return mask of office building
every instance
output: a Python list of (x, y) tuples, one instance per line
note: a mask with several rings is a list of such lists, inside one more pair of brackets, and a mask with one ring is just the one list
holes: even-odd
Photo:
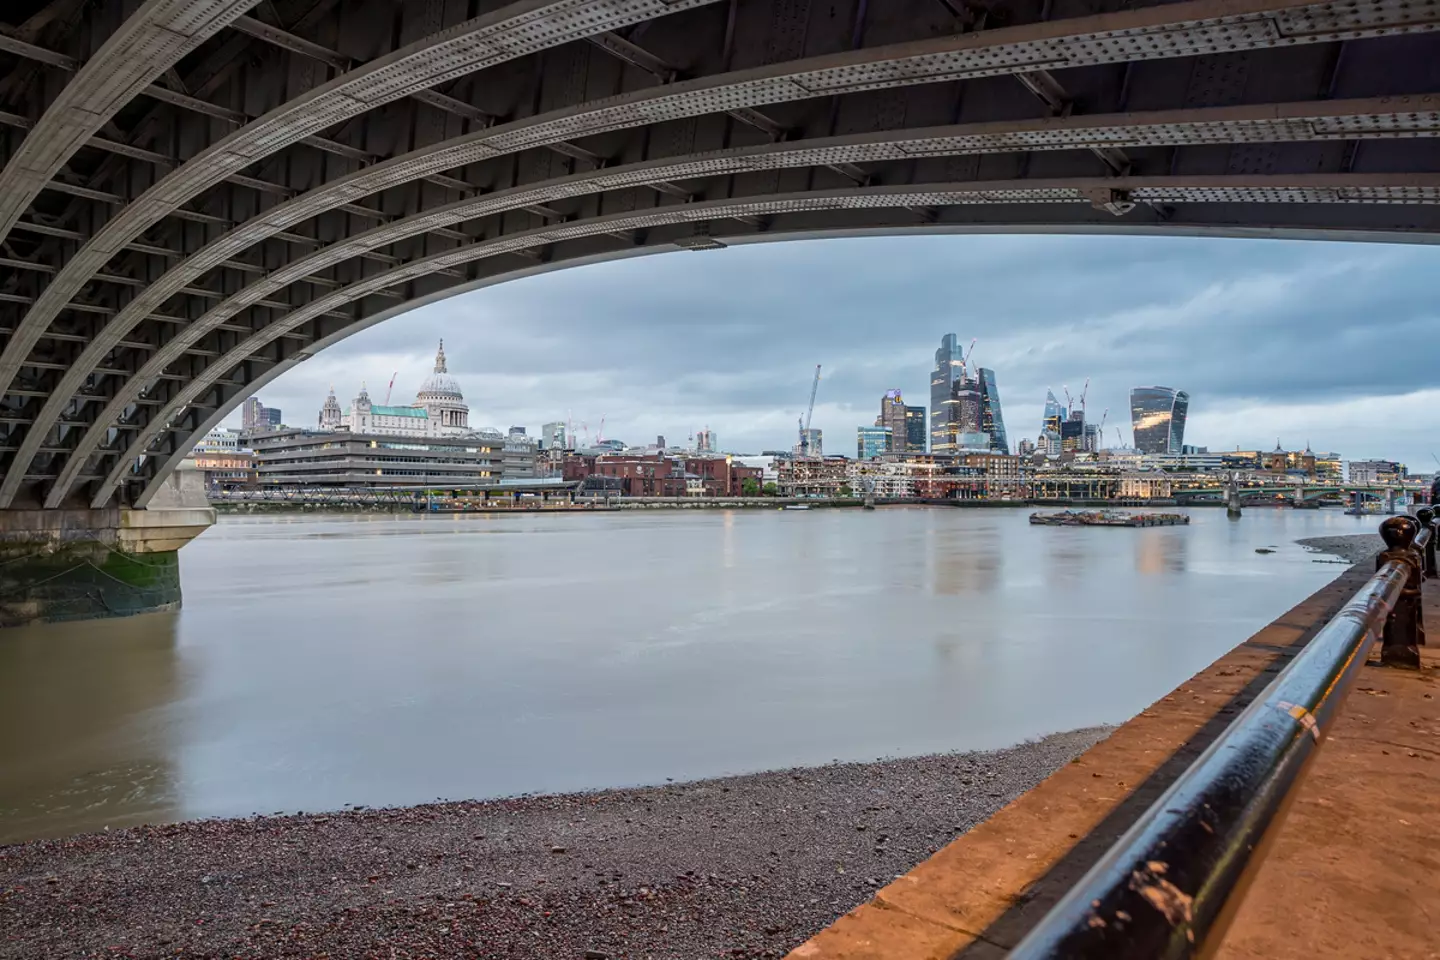
[(875, 426), (891, 428), (891, 453), (924, 453), (926, 449), (927, 426), (926, 421), (926, 408), (922, 406), (910, 406), (905, 404), (900, 389), (891, 389), (882, 397), (880, 413), (875, 422)]
[(857, 459), (865, 460), (874, 459), (892, 451), (893, 441), (893, 432), (890, 426), (862, 426), (857, 428)]
[(1059, 403), (1052, 390), (1047, 390), (1042, 419), (1041, 434), (1054, 432), (1057, 436), (1060, 432), (1060, 425), (1066, 418), (1065, 408)]
[(1187, 393), (1163, 386), (1132, 388), (1130, 399), (1135, 448), (1145, 454), (1178, 454), (1182, 452), (1184, 431), (1189, 398)]
[(1387, 460), (1371, 460), (1361, 461), (1348, 461), (1346, 472), (1348, 482), (1356, 484), (1397, 484), (1403, 480), (1407, 473), (1405, 465), (1401, 463)]
[(369, 487), (476, 484), (503, 478), (506, 438), (494, 431), (473, 433), (464, 437), (417, 437), (390, 433), (316, 432), (291, 430), (259, 435), (252, 440), (259, 485), (265, 487), (305, 485), (318, 486)]
[(1083, 411), (1075, 410), (1060, 425), (1059, 435), (1061, 452), (1082, 452), (1085, 448), (1085, 425)]
[(700, 429), (696, 436), (696, 444), (695, 449), (697, 453), (713, 453), (716, 449), (716, 439), (714, 434), (708, 427)]
[(978, 378), (964, 377), (954, 384), (952, 395), (955, 414), (954, 452), (989, 450), (991, 446), (991, 436), (983, 429), (984, 411), (984, 401), (981, 383)]
[(930, 422), (930, 451), (937, 454), (953, 454), (958, 450), (957, 436), (960, 431), (959, 401), (955, 395), (955, 387), (964, 377), (964, 357), (954, 333), (944, 335), (935, 354), (935, 366), (931, 373)]
[(977, 370), (980, 390), (980, 431), (988, 436), (990, 449), (1003, 453), (1009, 453), (1009, 447), (998, 390), (996, 376), (993, 370), (981, 367)]
[(899, 389), (890, 389), (881, 398), (880, 412), (875, 422), (875, 426), (889, 428), (892, 441), (891, 452), (902, 452), (906, 437), (906, 407)]
[(567, 449), (566, 425), (561, 422), (553, 422), (542, 425), (540, 443), (541, 449), (548, 451), (558, 451)]
[(242, 417), (242, 430), (248, 432), (255, 432), (278, 429), (282, 423), (282, 414), (279, 408), (265, 407), (258, 398), (252, 397), (243, 402), (241, 409)]
[(926, 408), (922, 406), (916, 406), (906, 405), (905, 410), (905, 421), (904, 444), (902, 452), (909, 453), (925, 453), (927, 448), (927, 427)]
[(539, 474), (538, 459), (538, 445), (535, 439), (527, 436), (522, 428), (512, 427), (502, 446), (501, 476), (507, 480), (536, 478)]
[(241, 441), (241, 433), (237, 430), (219, 427), (214, 427), (194, 447), (195, 452), (227, 452), (245, 449)]

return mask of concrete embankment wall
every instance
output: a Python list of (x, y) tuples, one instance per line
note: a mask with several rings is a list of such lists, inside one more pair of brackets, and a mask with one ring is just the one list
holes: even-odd
[(1363, 563), (1333, 581), (1117, 729), (1111, 736), (878, 893), (792, 952), (793, 960), (993, 960), (1004, 956), (1240, 713), (1371, 575)]

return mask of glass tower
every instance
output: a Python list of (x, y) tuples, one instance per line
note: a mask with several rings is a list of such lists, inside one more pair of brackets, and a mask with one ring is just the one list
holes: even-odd
[(1042, 423), (1041, 433), (1053, 432), (1058, 435), (1060, 431), (1060, 425), (1066, 416), (1064, 408), (1058, 401), (1051, 390), (1047, 390)]
[(930, 430), (930, 450), (936, 454), (955, 454), (958, 449), (957, 436), (960, 431), (960, 419), (959, 402), (955, 395), (955, 385), (964, 377), (964, 356), (954, 333), (944, 335), (935, 355), (935, 366), (931, 376)]
[(926, 449), (926, 436), (927, 432), (926, 417), (926, 408), (922, 406), (914, 406), (906, 405), (905, 410), (905, 428), (903, 452), (925, 453)]
[(1181, 454), (1183, 445), (1183, 437), (1189, 398), (1186, 392), (1162, 386), (1132, 388), (1130, 396), (1135, 447), (1141, 454)]
[(857, 459), (864, 460), (874, 459), (890, 451), (892, 440), (892, 432), (889, 426), (862, 426), (857, 428)]
[(990, 449), (1009, 454), (1009, 448), (995, 374), (993, 370), (984, 367), (978, 369), (981, 397), (980, 431), (990, 436)]

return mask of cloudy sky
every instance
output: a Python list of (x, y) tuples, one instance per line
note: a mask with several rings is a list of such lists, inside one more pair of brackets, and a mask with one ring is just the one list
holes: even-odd
[(377, 403), (395, 371), (394, 403), (408, 403), (431, 365), (440, 336), (471, 408), (471, 424), (505, 427), (569, 419), (628, 442), (682, 441), (704, 425), (716, 431), (722, 449), (743, 453), (790, 446), (816, 363), (824, 368), (813, 424), (824, 430), (826, 452), (854, 452), (855, 426), (873, 422), (882, 392), (898, 386), (911, 403), (928, 404), (928, 378), (938, 340), (947, 331), (977, 342), (973, 362), (995, 369), (1011, 442), (1037, 434), (1046, 387), (1078, 393), (1088, 376), (1091, 418), (1108, 409), (1107, 442), (1131, 441), (1126, 407), (1129, 387), (1161, 383), (1190, 391), (1192, 400), (1186, 442), (1221, 449), (1313, 446), (1352, 458), (1389, 457), (1432, 470), (1440, 441), (1440, 250), (1394, 245), (1155, 238), (932, 236), (792, 242), (660, 255), (570, 269), (477, 291), (397, 317), (336, 345), (262, 390), (262, 401), (282, 408), (288, 425), (311, 426), (332, 381), (344, 407), (365, 379)]

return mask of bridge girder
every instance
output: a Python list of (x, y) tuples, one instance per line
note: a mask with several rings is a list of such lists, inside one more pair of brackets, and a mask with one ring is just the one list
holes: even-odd
[[(200, 427), (216, 421), (257, 385), (325, 345), (418, 302), (535, 271), (602, 257), (755, 238), (891, 230), (1106, 230), (1433, 240), (1438, 230), (1440, 108), (1440, 13), (1434, 2), (1303, 3), (1292, 0), (1198, 0), (1122, 10), (1119, 0), (1019, 0), (982, 7), (929, 2), (812, 4), (809, 0), (596, 0), (394, 3), (391, 29), (375, 29), (375, 0), (299, 0), (266, 4), (151, 0), (126, 17), (106, 6), (112, 31), (138, 28), (141, 13), (192, 8), (227, 17), (210, 39), (130, 65), (130, 85), (108, 117), (70, 131), (43, 183), (6, 201), (20, 204), (0, 255), (2, 507), (18, 502), (141, 502)], [(58, 9), (1, 42), (0, 111), (6, 178), (49, 168), (18, 159), (89, 87), (91, 50), (107, 43)]]

